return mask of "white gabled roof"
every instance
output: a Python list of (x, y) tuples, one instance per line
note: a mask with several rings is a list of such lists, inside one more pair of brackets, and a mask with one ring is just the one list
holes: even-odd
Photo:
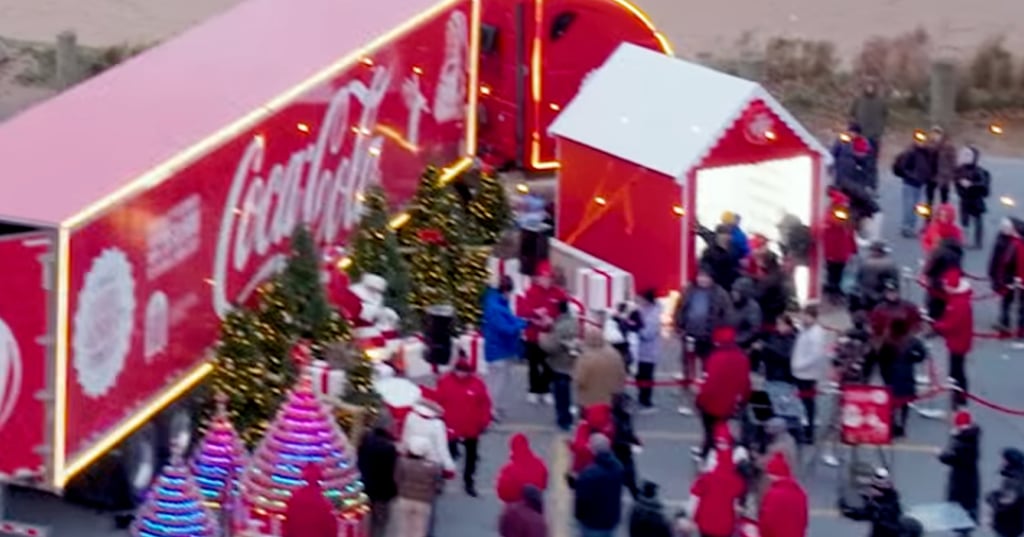
[(603, 65), (586, 77), (578, 93), (555, 120), (548, 132), (610, 154), (680, 180), (709, 153), (728, 129), (754, 100), (761, 100), (812, 150), (821, 154), (826, 162), (831, 162), (830, 152), (759, 84), (625, 42), (616, 50)]

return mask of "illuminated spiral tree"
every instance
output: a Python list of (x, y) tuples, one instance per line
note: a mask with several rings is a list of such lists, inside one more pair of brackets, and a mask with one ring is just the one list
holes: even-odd
[(257, 519), (282, 518), (286, 511), (287, 503), (294, 491), (305, 485), (301, 469), (311, 462), (319, 464), (324, 470), (322, 485), (326, 495), (336, 507), (338, 516), (356, 518), (363, 517), (368, 509), (367, 500), (355, 461), (355, 453), (329, 411), (317, 398), (313, 392), (309, 375), (303, 375), (297, 387), (291, 392), (251, 460), (242, 480), (243, 500)]
[(193, 474), (207, 506), (220, 509), (226, 500), (238, 493), (240, 480), (247, 461), (247, 453), (244, 445), (228, 417), (227, 404), (227, 395), (217, 394), (217, 410), (196, 450), (191, 466)]
[(179, 455), (159, 475), (149, 492), (146, 500), (138, 511), (130, 529), (131, 537), (217, 537), (219, 532), (216, 520), (204, 505), (202, 493)]

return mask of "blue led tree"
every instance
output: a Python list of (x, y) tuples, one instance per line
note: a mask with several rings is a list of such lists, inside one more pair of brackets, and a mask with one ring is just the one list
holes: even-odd
[(321, 484), (325, 494), (336, 507), (338, 516), (344, 518), (361, 519), (369, 508), (355, 460), (354, 451), (327, 407), (318, 400), (312, 389), (312, 381), (307, 368), (295, 389), (290, 393), (254, 454), (245, 472), (242, 483), (243, 500), (249, 509), (249, 517), (264, 521), (271, 528), (283, 519), (288, 501), (294, 491), (306, 485), (301, 471), (309, 462), (317, 462), (323, 469), (323, 480)]
[(176, 455), (173, 460), (162, 472), (149, 491), (145, 502), (138, 511), (129, 531), (133, 537), (217, 537), (219, 532), (216, 520), (203, 504), (202, 495), (187, 467), (180, 455)]
[(244, 444), (230, 420), (227, 409), (228, 396), (220, 392), (216, 397), (216, 411), (209, 424), (206, 432), (195, 452), (191, 465), (193, 474), (207, 506), (219, 509), (239, 492), (239, 483), (247, 461), (247, 455)]

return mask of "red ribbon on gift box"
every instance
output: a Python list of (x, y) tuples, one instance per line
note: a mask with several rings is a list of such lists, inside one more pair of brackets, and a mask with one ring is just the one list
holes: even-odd
[(473, 371), (478, 371), (479, 362), (482, 357), (482, 349), (483, 337), (479, 332), (475, 331), (467, 335), (469, 340), (467, 356)]
[[(608, 272), (596, 267), (590, 267), (589, 269), (595, 274), (604, 278), (605, 280), (605, 308), (610, 310), (613, 306), (613, 299), (612, 295), (613, 289), (613, 276)], [(585, 283), (583, 290), (583, 302), (590, 308), (591, 303), (589, 279)]]

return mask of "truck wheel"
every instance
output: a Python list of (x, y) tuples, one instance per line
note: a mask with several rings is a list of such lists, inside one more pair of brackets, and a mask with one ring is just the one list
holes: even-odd
[(160, 469), (159, 436), (157, 427), (152, 423), (148, 423), (137, 431), (125, 441), (122, 456), (122, 467), (129, 490), (135, 502), (141, 503), (145, 495)]

